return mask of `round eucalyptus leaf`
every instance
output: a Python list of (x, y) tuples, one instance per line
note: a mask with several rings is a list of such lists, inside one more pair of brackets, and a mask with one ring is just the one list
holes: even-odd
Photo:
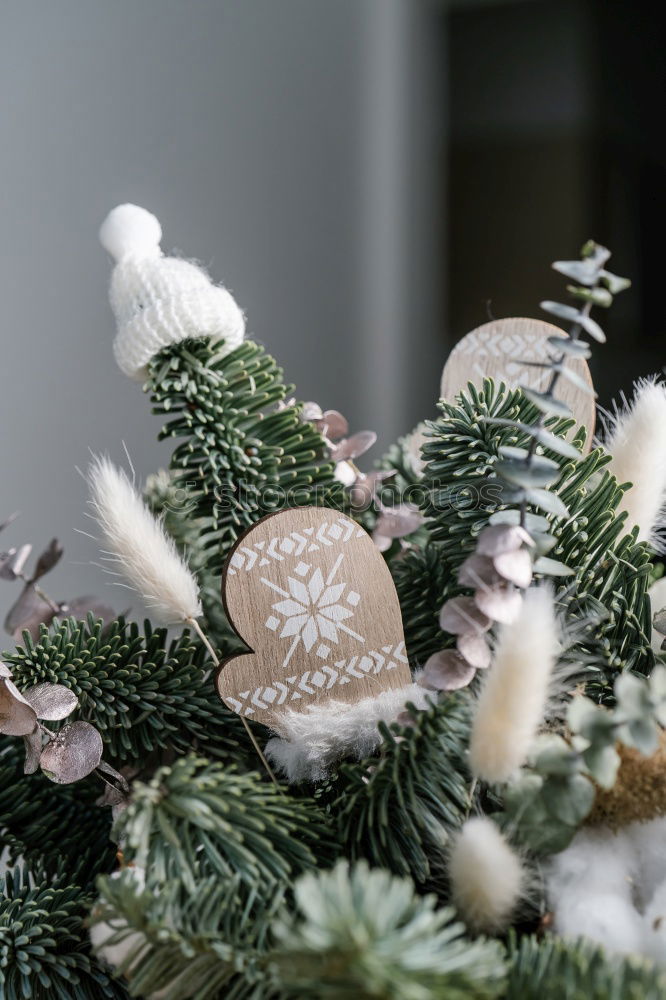
[(554, 349), (563, 353), (574, 357), (586, 359), (591, 356), (591, 350), (590, 346), (587, 342), (577, 339), (575, 340), (569, 337), (559, 336), (552, 336), (547, 338), (549, 343)]
[(553, 262), (552, 268), (559, 273), (583, 285), (591, 286), (595, 284), (598, 279), (599, 272), (599, 268), (596, 262), (591, 259), (578, 260), (566, 261), (562, 260)]
[(455, 635), (470, 633), (478, 634), (486, 631), (491, 627), (492, 621), (479, 607), (476, 601), (470, 597), (455, 597), (446, 602), (441, 609), (439, 617), (439, 623), (442, 630)]
[(558, 495), (553, 492), (543, 489), (534, 488), (526, 491), (528, 502), (549, 513), (559, 517), (569, 517), (569, 513), (568, 509)]
[(38, 771), (42, 749), (42, 732), (36, 725), (32, 732), (23, 737), (25, 751), (24, 774), (32, 774)]
[(494, 558), (493, 563), (495, 568), (502, 578), (522, 589), (528, 588), (532, 580), (532, 560), (528, 549), (523, 548), (512, 552), (501, 553)]
[(35, 727), (37, 720), (35, 711), (9, 677), (3, 676), (0, 680), (0, 733), (12, 736), (25, 736), (31, 733)]
[[(534, 572), (540, 575), (560, 577), (573, 575), (575, 571), (558, 560), (552, 559), (546, 556), (541, 556), (535, 560), (533, 567)], [(552, 536), (545, 536), (551, 539)]]
[(571, 322), (580, 322), (581, 316), (582, 315), (579, 309), (573, 306), (549, 300), (544, 300), (540, 302), (540, 308), (549, 313), (558, 317), (558, 318), (567, 320)]
[(481, 588), (476, 591), (474, 599), (479, 609), (491, 620), (505, 624), (510, 624), (515, 621), (520, 612), (522, 604), (522, 596), (519, 590), (511, 585), (504, 586), (500, 585), (495, 587)]
[(491, 586), (501, 583), (501, 577), (489, 556), (481, 555), (475, 552), (464, 561), (460, 568), (458, 575), (458, 583), (464, 587), (477, 588), (483, 584)]
[(562, 400), (556, 397), (551, 393), (542, 393), (522, 384), (520, 387), (525, 397), (537, 407), (542, 412), (547, 415), (553, 415), (563, 417), (571, 417), (571, 412), (570, 407)]
[(482, 635), (467, 633), (458, 636), (456, 643), (458, 651), (468, 664), (478, 670), (486, 669), (490, 666), (491, 660), (491, 653), (490, 648)]
[(58, 721), (66, 718), (78, 707), (78, 700), (75, 694), (66, 686), (47, 682), (43, 682), (25, 691), (25, 697), (34, 710), (39, 719), (47, 721)]
[(476, 672), (476, 668), (468, 662), (456, 650), (442, 650), (432, 655), (426, 662), (420, 681), (422, 686), (441, 691), (457, 690), (466, 687), (472, 680)]
[(527, 531), (519, 525), (499, 524), (483, 528), (478, 537), (476, 550), (478, 554), (488, 556), (492, 558), (505, 552), (510, 552), (518, 550), (524, 545), (532, 545), (532, 538)]
[(58, 784), (70, 784), (82, 779), (96, 769), (100, 762), (103, 750), (102, 738), (93, 725), (78, 720), (59, 731), (43, 750), (40, 760), (40, 767), (48, 778)]

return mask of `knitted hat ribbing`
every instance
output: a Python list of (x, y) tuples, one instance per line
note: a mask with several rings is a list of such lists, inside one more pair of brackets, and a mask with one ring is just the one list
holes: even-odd
[(122, 371), (133, 378), (144, 378), (149, 360), (166, 346), (188, 338), (203, 337), (224, 341), (224, 352), (230, 352), (243, 340), (245, 329), (244, 317), (233, 297), (225, 288), (213, 285), (206, 273), (194, 263), (172, 257), (164, 257), (160, 248), (161, 228), (158, 220), (145, 209), (126, 203), (111, 210), (100, 229), (100, 242), (117, 262), (113, 272), (110, 289), (110, 302), (117, 321), (117, 335), (114, 342), (115, 358)]

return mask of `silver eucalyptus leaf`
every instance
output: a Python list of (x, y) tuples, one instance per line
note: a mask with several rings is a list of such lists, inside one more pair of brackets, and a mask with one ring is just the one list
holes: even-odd
[(36, 725), (32, 732), (23, 737), (25, 751), (24, 774), (33, 774), (38, 770), (39, 766), (42, 749), (42, 733), (39, 727)]
[(483, 584), (491, 586), (501, 583), (501, 578), (490, 557), (475, 552), (464, 561), (460, 568), (458, 575), (458, 582), (461, 586), (475, 589)]
[(374, 531), (372, 536), (374, 543), (381, 553), (388, 551), (393, 543), (394, 539), (390, 537), (382, 535), (376, 531)]
[(468, 662), (456, 650), (442, 650), (432, 655), (426, 662), (420, 681), (423, 686), (434, 690), (445, 691), (456, 690), (468, 686), (475, 675), (477, 669)]
[(549, 300), (544, 300), (540, 302), (540, 308), (549, 313), (570, 322), (579, 322), (582, 315), (577, 307)]
[(588, 259), (568, 261), (561, 260), (553, 262), (552, 267), (554, 270), (575, 281), (583, 285), (592, 286), (596, 283), (599, 273), (599, 268), (597, 263), (593, 259), (589, 258)]
[(379, 517), (376, 524), (376, 531), (380, 535), (392, 538), (401, 538), (417, 530), (422, 524), (422, 516), (419, 509), (409, 504), (402, 504), (394, 508), (386, 508)]
[(301, 416), (304, 421), (317, 422), (322, 420), (323, 412), (319, 404), (313, 401), (308, 401), (303, 403), (301, 412)]
[(479, 634), (488, 630), (493, 621), (484, 613), (473, 598), (464, 596), (450, 599), (442, 606), (439, 617), (439, 623), (442, 630), (455, 635), (468, 633)]
[(32, 732), (37, 722), (37, 716), (33, 709), (9, 677), (3, 676), (0, 679), (0, 733), (12, 736), (26, 736)]
[[(525, 514), (525, 528), (530, 533), (530, 537), (534, 538), (534, 532), (547, 532), (550, 526), (548, 520), (540, 515), (529, 512)], [(521, 520), (521, 510), (503, 510), (493, 513), (489, 519), (489, 523), (493, 525), (498, 524), (502, 524), (519, 525)]]
[(507, 552), (501, 553), (495, 557), (493, 561), (495, 569), (503, 579), (512, 583), (522, 589), (526, 589), (532, 581), (532, 560), (529, 551), (525, 548)]
[(573, 575), (575, 571), (560, 561), (545, 556), (541, 556), (535, 560), (533, 567), (534, 572), (541, 575), (561, 577)]
[(102, 739), (96, 728), (87, 722), (77, 721), (66, 726), (56, 734), (43, 750), (40, 760), (40, 766), (44, 774), (52, 781), (59, 784), (71, 784), (84, 778), (98, 767), (101, 760), (103, 749)]
[(559, 466), (547, 459), (542, 459), (536, 456), (529, 463), (523, 460), (517, 461), (506, 459), (498, 461), (494, 467), (496, 474), (510, 482), (524, 488), (539, 487), (547, 486), (560, 476)]
[(632, 286), (630, 279), (621, 277), (603, 269), (600, 273), (600, 280), (604, 283), (611, 294), (616, 295), (622, 291), (627, 289)]
[(522, 601), (521, 592), (511, 585), (477, 589), (474, 599), (480, 611), (490, 619), (505, 624), (510, 624), (515, 621), (520, 612)]
[(543, 489), (534, 488), (526, 490), (528, 502), (546, 512), (554, 515), (558, 517), (569, 517), (569, 513), (568, 509), (558, 495), (553, 492)]
[(547, 415), (552, 415), (562, 417), (567, 417), (571, 416), (571, 409), (564, 401), (556, 397), (551, 393), (545, 393), (539, 392), (521, 383), (520, 388), (527, 399), (531, 402), (542, 412)]
[(337, 410), (327, 410), (321, 416), (319, 423), (319, 430), (330, 440), (337, 440), (348, 434), (349, 427), (347, 419)]
[(483, 636), (467, 633), (469, 634), (458, 635), (456, 644), (459, 652), (468, 663), (476, 669), (485, 669), (489, 667), (491, 662), (491, 649)]
[(78, 707), (78, 700), (76, 696), (70, 689), (63, 685), (43, 681), (24, 692), (26, 699), (34, 710), (38, 718), (45, 721), (59, 721), (68, 717)]
[(579, 339), (574, 340), (567, 336), (551, 336), (547, 338), (548, 343), (556, 350), (568, 355), (585, 359), (591, 357), (591, 349), (589, 344)]
[(64, 553), (64, 549), (60, 542), (56, 539), (52, 539), (48, 546), (40, 555), (37, 561), (34, 573), (32, 578), (34, 582), (42, 577), (57, 565)]
[(653, 618), (653, 626), (657, 632), (663, 635), (666, 635), (666, 607), (654, 613)]
[(16, 601), (9, 611), (5, 620), (5, 630), (18, 641), (20, 641), (23, 630), (27, 630), (34, 640), (38, 638), (41, 624), (49, 624), (53, 619), (55, 612), (48, 603), (41, 599), (30, 585), (26, 585)]
[(348, 438), (346, 438), (341, 441), (331, 449), (331, 457), (333, 461), (338, 462), (356, 458), (363, 454), (373, 446), (378, 438), (374, 431), (360, 431)]
[(528, 532), (519, 525), (501, 524), (494, 524), (483, 529), (478, 536), (476, 552), (481, 555), (486, 555), (492, 558), (504, 552), (516, 551), (526, 545), (532, 545), (532, 539)]

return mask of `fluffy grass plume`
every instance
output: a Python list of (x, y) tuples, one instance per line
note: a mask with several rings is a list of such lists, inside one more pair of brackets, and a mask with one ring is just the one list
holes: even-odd
[(473, 718), (470, 748), (470, 765), (475, 776), (490, 783), (505, 782), (524, 763), (535, 735), (543, 720), (558, 649), (558, 631), (552, 593), (548, 587), (533, 587), (525, 593), (520, 614), (516, 621), (501, 628), (492, 664), (485, 677)]
[(166, 535), (163, 525), (148, 509), (125, 472), (117, 468), (105, 457), (96, 456), (87, 472), (94, 515), (101, 528), (108, 546), (106, 558), (119, 566), (127, 579), (163, 624), (172, 624), (199, 618), (201, 611), (198, 586), (193, 575), (177, 552), (174, 542)]
[(651, 542), (655, 547), (664, 548), (663, 539), (659, 540), (659, 530), (663, 525), (664, 503), (666, 499), (666, 385), (652, 380), (643, 380), (636, 383), (633, 400), (613, 420), (606, 446), (612, 458), (609, 468), (620, 484), (628, 483), (632, 484), (621, 500), (619, 509), (627, 512), (628, 530), (637, 525), (639, 529), (639, 540)]
[(525, 871), (520, 860), (509, 845), (496, 825), (487, 816), (469, 819), (464, 825), (454, 841), (449, 858), (449, 875), (454, 903), (463, 920), (472, 930), (493, 933), (497, 933), (506, 928), (526, 887)]

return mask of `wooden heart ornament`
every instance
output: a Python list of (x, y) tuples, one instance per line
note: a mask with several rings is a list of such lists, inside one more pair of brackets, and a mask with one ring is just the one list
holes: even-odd
[[(451, 353), (442, 372), (441, 396), (449, 401), (466, 388), (468, 381), (479, 385), (486, 376), (515, 388), (521, 383), (538, 391), (545, 391), (550, 374), (547, 370), (523, 362), (549, 362), (553, 350), (548, 341), (549, 337), (566, 337), (567, 333), (549, 322), (526, 318), (507, 318), (487, 323), (475, 329), (460, 340)], [(587, 391), (564, 377), (558, 383), (557, 394), (571, 409), (576, 422), (586, 427), (588, 451), (591, 446), (596, 413), (591, 375), (586, 360), (582, 358), (567, 358), (567, 365), (588, 387)]]
[(340, 512), (324, 507), (301, 507), (266, 516), (241, 537), (230, 554), (223, 576), (223, 600), (230, 622), (252, 652), (235, 655), (223, 664), (216, 679), (221, 700), (234, 712), (279, 729), (279, 717), (289, 711), (304, 712), (310, 706), (331, 701), (351, 703), (412, 682), (405, 647), (399, 603), (392, 579), (383, 557), (366, 531)]

